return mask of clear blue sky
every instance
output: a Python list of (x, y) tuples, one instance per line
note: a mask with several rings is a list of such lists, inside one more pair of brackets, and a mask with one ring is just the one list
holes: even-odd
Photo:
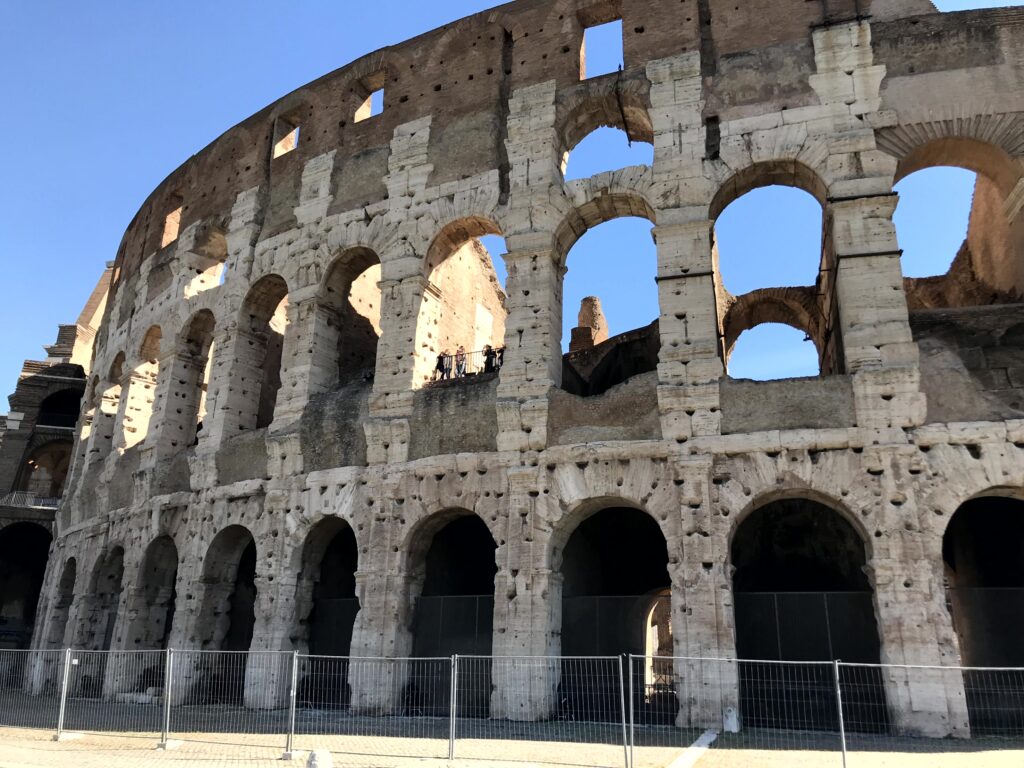
[[(23, 359), (41, 357), (41, 346), (52, 342), (58, 323), (73, 322), (107, 260), (113, 259), (122, 233), (148, 194), (173, 169), (233, 125), (296, 88), (364, 54), (494, 5), (494, 0), (445, 0), (441, 3), (383, 0), (372, 3), (318, 0), (288, 3), (259, 0), (180, 0), (170, 3), (112, 0), (90, 3), (61, 0), (3, 1), (3, 22), (0, 26), (0, 102), (6, 106), (4, 168), (0, 192), (0, 251), (7, 288), (0, 309), (0, 397), (12, 391)], [(568, 326), (573, 326), (579, 298), (592, 292), (602, 296), (614, 332), (649, 323), (656, 315), (653, 254), (648, 225), (629, 220), (611, 223), (588, 235), (571, 256), (566, 295)], [(729, 247), (740, 266), (754, 264), (750, 277), (758, 285), (772, 284), (785, 262), (766, 233), (747, 224)], [(784, 198), (781, 207), (771, 191), (763, 203), (775, 207), (760, 218), (769, 225), (790, 208)], [(1008, 5), (1000, 2), (939, 2), (943, 10)], [(597, 148), (591, 155), (622, 164), (638, 161)], [(573, 163), (588, 163), (586, 147)], [(757, 249), (748, 246), (756, 234)]]

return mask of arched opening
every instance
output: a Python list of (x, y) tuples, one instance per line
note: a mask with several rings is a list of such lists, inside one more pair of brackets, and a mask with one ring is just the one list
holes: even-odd
[(492, 221), (479, 217), (467, 217), (447, 225), (430, 245), (424, 266), (427, 282), (421, 298), (417, 322), (415, 354), (414, 385), (420, 387), (432, 382), (459, 380), (464, 383), (485, 380), (478, 378), (484, 374), (495, 374), (500, 367), (507, 314), (505, 295), (490, 253), (480, 238), (500, 235), (500, 230)]
[[(490, 656), (492, 647), (496, 544), (486, 524), (469, 511), (455, 510), (431, 517), (414, 536), (409, 558), (408, 580), (414, 603), (412, 657), (426, 659), (447, 658), (453, 654)], [(447, 662), (425, 661), (418, 664), (406, 689), (406, 704), (410, 709), (434, 713), (447, 712), (449, 697)], [(465, 716), (488, 716), (491, 690), (490, 669), (478, 666), (460, 679), (457, 697), (459, 712)]]
[(727, 370), (729, 376), (735, 379), (770, 380), (818, 376), (820, 372), (818, 354), (811, 338), (802, 330), (779, 323), (763, 323), (740, 334), (728, 357)]
[[(969, 667), (1024, 667), (1024, 578), (1024, 501), (1009, 497), (983, 496), (965, 502), (952, 517), (943, 538), (943, 551), (947, 588), (947, 599), (959, 645), (962, 665)], [(1024, 701), (1001, 687), (995, 675), (984, 671), (966, 670), (964, 679), (972, 733), (1004, 733), (1024, 716)]]
[(119, 411), (125, 358), (124, 353), (118, 353), (112, 363), (105, 381), (101, 383), (101, 392), (99, 404), (95, 413), (91, 433), (92, 449), (97, 459), (102, 460), (109, 454), (112, 448), (117, 415)]
[(161, 437), (174, 451), (194, 445), (206, 419), (208, 391), (212, 366), (215, 320), (210, 310), (201, 310), (191, 318), (178, 340), (178, 351), (173, 360), (173, 369), (169, 378), (170, 402), (166, 411), (166, 420)]
[[(845, 662), (875, 664), (880, 662), (880, 643), (871, 585), (868, 578), (865, 544), (857, 530), (838, 512), (806, 497), (772, 501), (756, 509), (736, 528), (731, 545), (737, 656), (740, 662), (740, 713), (746, 726), (809, 729), (832, 729), (838, 726), (831, 664), (799, 664), (803, 662), (831, 662), (839, 658)], [(888, 711), (880, 672), (873, 668), (857, 669), (843, 704), (849, 723), (884, 727)]]
[(243, 304), (238, 327), (233, 377), (240, 383), (229, 395), (236, 417), (238, 430), (261, 429), (272, 424), (281, 382), (282, 357), (285, 334), (288, 323), (288, 286), (278, 275), (269, 275), (259, 280), (250, 290)]
[(178, 564), (178, 551), (173, 541), (168, 535), (162, 535), (152, 541), (147, 548), (139, 569), (137, 584), (129, 614), (134, 616), (125, 647), (131, 650), (162, 650), (168, 647), (176, 604), (176, 580)]
[(161, 350), (162, 332), (160, 326), (153, 326), (147, 331), (139, 351), (139, 361), (131, 373), (127, 386), (126, 400), (122, 426), (124, 448), (130, 448), (144, 440), (147, 436), (154, 408)]
[(37, 426), (44, 426), (66, 428), (74, 428), (77, 423), (81, 402), (82, 392), (76, 389), (66, 389), (54, 393), (45, 398), (40, 405), (36, 422)]
[(184, 290), (184, 298), (189, 299), (205, 291), (223, 284), (226, 276), (226, 264), (228, 253), (227, 241), (223, 232), (215, 228), (208, 228), (199, 232), (192, 250), (183, 257), (191, 276)]
[(208, 547), (203, 570), (203, 599), (193, 641), (199, 649), (237, 652), (203, 656), (202, 669), (193, 688), (191, 699), (197, 703), (210, 702), (242, 703), (244, 696), (244, 687), (248, 653), (252, 640), (255, 622), (257, 548), (252, 534), (244, 526), (232, 525), (219, 532)]
[[(74, 644), (85, 651), (110, 651), (114, 644), (114, 634), (117, 627), (118, 613), (123, 585), (124, 561), (124, 549), (120, 546), (115, 546), (98, 561), (93, 572), (87, 596), (82, 601), (83, 607), (78, 616), (78, 642)], [(99, 697), (103, 691), (108, 659), (105, 653), (84, 654), (70, 684), (80, 696), (94, 698)]]
[(567, 181), (589, 178), (602, 172), (613, 171), (632, 166), (653, 166), (654, 146), (644, 141), (633, 142), (623, 129), (611, 127), (600, 127), (589, 134), (566, 155), (564, 174)]
[(918, 147), (900, 160), (895, 190), (901, 199), (893, 217), (903, 255), (904, 285), (910, 310), (1020, 303), (1024, 295), (1024, 264), (1017, 255), (1024, 240), (1024, 217), (1009, 219), (1007, 201), (1021, 180), (1022, 172), (1015, 159), (999, 147), (970, 138), (941, 138)]
[(44, 528), (34, 523), (20, 522), (0, 528), (0, 648), (11, 648), (22, 649), (30, 647), (39, 596), (43, 581), (52, 535)]
[(563, 345), (562, 390), (584, 397), (602, 394), (634, 377), (656, 371), (660, 347), (656, 249), (651, 233), (651, 220), (630, 215), (631, 206), (624, 201), (623, 217), (605, 221), (586, 231), (568, 251), (563, 289)]
[(323, 383), (322, 388), (326, 390), (358, 380), (372, 378), (375, 369), (377, 345), (381, 330), (381, 293), (379, 285), (381, 274), (380, 260), (375, 253), (364, 247), (348, 250), (337, 258), (327, 273), (321, 298), (317, 305), (318, 317), (316, 336), (319, 353), (313, 365), (322, 369)]
[[(629, 653), (644, 657), (652, 649), (652, 626), (657, 627), (657, 651), (671, 656), (671, 628), (663, 626), (671, 611), (671, 582), (668, 570), (668, 548), (658, 523), (648, 514), (635, 508), (608, 505), (595, 511), (573, 530), (560, 553), (556, 550), (555, 561), (562, 578), (561, 617), (561, 653), (566, 657), (613, 656)], [(600, 660), (563, 659), (560, 689), (561, 717), (590, 720), (614, 720), (618, 717), (620, 696), (617, 679), (610, 679)], [(634, 703), (648, 721), (669, 711), (657, 703), (657, 689), (640, 686)], [(645, 679), (647, 662), (637, 658), (634, 673)]]
[(33, 449), (23, 463), (15, 487), (16, 491), (30, 494), (42, 500), (49, 500), (52, 506), (56, 506), (56, 500), (62, 496), (70, 465), (73, 447), (72, 440), (51, 440)]
[(300, 699), (316, 706), (344, 707), (349, 704), (348, 659), (355, 620), (360, 607), (356, 592), (356, 573), (358, 562), (358, 552), (354, 530), (340, 518), (332, 517), (319, 522), (308, 535), (302, 553), (301, 570), (296, 592), (296, 602), (299, 619), (297, 646), (306, 646), (310, 654), (325, 657), (311, 661), (303, 671), (299, 689)]
[[(842, 362), (832, 330), (838, 327), (836, 308), (829, 303), (833, 275), (827, 262), (830, 247), (823, 206), (827, 196), (824, 184), (810, 169), (796, 162), (759, 163), (739, 172), (722, 186), (709, 209), (714, 223), (712, 258), (715, 272), (723, 355), (730, 377), (760, 380), (791, 378), (840, 372)], [(800, 336), (768, 323), (787, 325), (804, 333)]]
[(51, 613), (46, 629), (46, 635), (42, 647), (46, 649), (58, 649), (70, 646), (66, 636), (67, 625), (73, 600), (77, 577), (77, 562), (75, 558), (69, 558), (64, 564), (55, 594), (50, 609)]

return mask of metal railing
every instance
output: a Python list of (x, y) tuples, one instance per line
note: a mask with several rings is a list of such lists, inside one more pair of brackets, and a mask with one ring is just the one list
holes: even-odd
[(0, 497), (0, 506), (5, 506), (23, 508), (50, 509), (58, 509), (61, 500), (60, 497), (47, 497), (27, 492), (12, 492)]
[(282, 652), (0, 650), (0, 727), (44, 729), (59, 739), (69, 733), (114, 735), (150, 740), (165, 748), (177, 741), (214, 742), (281, 749), (287, 758), (308, 750), (390, 757), (503, 760), (633, 768), (674, 763), (692, 766), (707, 751), (718, 752), (716, 765), (802, 764), (867, 767), (898, 762), (901, 754), (924, 754), (929, 765), (981, 764), (978, 752), (995, 753), (1004, 764), (1024, 764), (1024, 669), (941, 667), (642, 656), (366, 658)]
[(496, 373), (501, 369), (504, 359), (504, 347), (460, 353), (456, 352), (446, 355), (438, 355), (432, 378), (433, 382), (458, 379), (485, 373)]

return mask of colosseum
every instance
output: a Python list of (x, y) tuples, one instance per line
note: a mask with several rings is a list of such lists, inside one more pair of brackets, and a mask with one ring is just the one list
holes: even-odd
[[(61, 498), (53, 520), (18, 517), (16, 493), (7, 498), (0, 544), (25, 556), (31, 525), (53, 528), (44, 576), (8, 578), (2, 601), (28, 616), (31, 649), (288, 651), (356, 658), (661, 656), (939, 666), (1024, 667), (1024, 132), (1024, 7), (939, 14), (929, 0), (518, 0), (366, 56), (284, 97), (225, 133), (177, 169), (141, 204), (85, 317), (39, 374), (39, 420), (8, 417), (2, 453), (9, 490)], [(823, 209), (820, 266), (815, 284), (729, 294), (719, 272), (715, 219), (742, 194), (776, 184), (810, 193)], [(647, 218), (657, 248), (657, 297), (648, 326), (609, 337), (597, 302), (562, 307), (567, 253), (591, 227), (624, 216)], [(905, 279), (893, 218), (898, 180), (929, 166), (956, 166), (977, 173), (968, 234), (947, 275)], [(967, 735), (997, 709), (964, 675), (921, 686), (894, 666), (859, 687), (863, 706), (880, 703), (901, 733)], [(739, 335), (766, 322), (804, 331), (817, 348), (820, 376), (763, 382), (730, 378), (726, 364)], [(573, 693), (531, 682), (531, 667), (510, 665), (469, 684), (461, 699), (493, 718), (552, 718)], [(566, 181), (567, 154), (601, 126), (653, 146), (653, 163)], [(244, 654), (233, 696), (251, 708), (276, 706), (288, 684), (276, 667)], [(76, 382), (63, 472), (40, 462), (59, 377)], [(586, 30), (621, 21), (624, 66), (616, 73), (587, 76)], [(351, 678), (339, 688), (354, 708), (388, 712), (423, 679), (384, 686)], [(114, 661), (82, 673), (98, 697), (125, 692)], [(722, 700), (749, 721), (752, 679), (720, 682)], [(56, 666), (39, 662), (30, 677), (37, 691), (54, 682)], [(199, 686), (224, 673), (200, 661), (185, 676)], [(500, 234), (508, 253), (489, 253), (480, 239)], [(580, 317), (564, 354), (562, 316)], [(508, 274), (503, 288), (493, 265), (500, 258)]]

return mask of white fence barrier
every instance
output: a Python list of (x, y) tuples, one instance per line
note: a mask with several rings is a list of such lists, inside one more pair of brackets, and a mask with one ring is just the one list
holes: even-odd
[(216, 741), (281, 749), (286, 757), (310, 750), (425, 758), (501, 759), (631, 768), (669, 764), (687, 755), (696, 759), (706, 750), (733, 751), (738, 765), (755, 765), (781, 750), (807, 765), (874, 766), (881, 752), (961, 755), (968, 764), (981, 751), (999, 751), (1024, 765), (1024, 669), (935, 667), (671, 657), (530, 657), (354, 658), (279, 652), (0, 650), (0, 727), (46, 729), (59, 738), (70, 731), (149, 739), (165, 747), (174, 740)]

